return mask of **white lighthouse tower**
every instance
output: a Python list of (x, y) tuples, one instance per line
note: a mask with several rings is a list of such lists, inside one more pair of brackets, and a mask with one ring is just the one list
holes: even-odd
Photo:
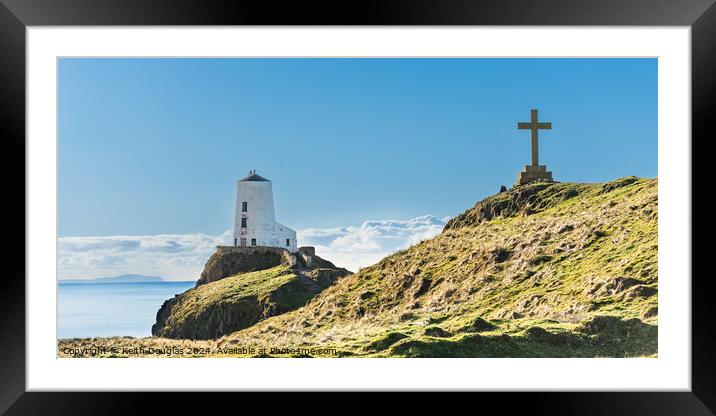
[(271, 181), (257, 174), (255, 170), (251, 170), (248, 176), (238, 181), (237, 186), (234, 232), (234, 246), (248, 247), (253, 246), (278, 247), (286, 249), (294, 254), (297, 250), (296, 232), (289, 228), (275, 221), (272, 185)]

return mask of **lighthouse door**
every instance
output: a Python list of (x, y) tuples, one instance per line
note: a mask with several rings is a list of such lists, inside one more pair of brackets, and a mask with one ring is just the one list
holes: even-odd
[(245, 247), (246, 245), (246, 238), (242, 238), (240, 239), (241, 247)]

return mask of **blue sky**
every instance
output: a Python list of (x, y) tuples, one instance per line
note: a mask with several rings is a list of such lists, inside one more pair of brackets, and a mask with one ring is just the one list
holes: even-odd
[(530, 108), (539, 108), (541, 120), (553, 122), (553, 130), (540, 133), (540, 158), (560, 181), (598, 182), (628, 175), (657, 176), (657, 59), (87, 59), (65, 58), (59, 62), (59, 233), (61, 237), (203, 233), (217, 235), (231, 227), (236, 180), (252, 169), (273, 181), (277, 220), (295, 229), (344, 227), (370, 220), (409, 219), (428, 214), (441, 218), (458, 214), (503, 185), (511, 186), (522, 166), (530, 161), (529, 132), (515, 129), (517, 121), (529, 121)]

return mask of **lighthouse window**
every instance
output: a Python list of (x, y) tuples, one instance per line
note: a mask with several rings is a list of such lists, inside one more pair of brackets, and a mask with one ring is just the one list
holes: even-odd
[(251, 244), (252, 246), (256, 246), (256, 239), (254, 238), (251, 239)]
[(247, 202), (242, 202), (242, 212), (247, 212)]
[(290, 246), (290, 239), (286, 239), (286, 246)]
[(242, 228), (246, 228), (247, 226), (247, 218), (241, 218), (241, 226)]

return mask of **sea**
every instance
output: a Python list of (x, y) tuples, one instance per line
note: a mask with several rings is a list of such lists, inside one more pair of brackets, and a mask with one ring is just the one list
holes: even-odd
[(182, 281), (178, 282), (138, 282), (116, 283), (58, 283), (58, 339), (122, 336), (144, 337), (151, 336), (151, 326), (155, 323), (156, 313), (165, 300), (194, 287), (196, 281)]

